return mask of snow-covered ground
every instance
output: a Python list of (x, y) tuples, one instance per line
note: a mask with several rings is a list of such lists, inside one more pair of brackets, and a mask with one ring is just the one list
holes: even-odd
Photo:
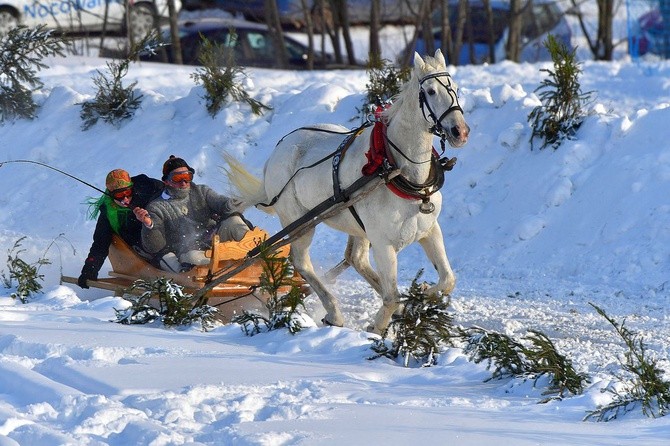
[[(446, 153), (459, 159), (453, 171), (447, 173), (440, 224), (457, 281), (451, 308), (455, 323), (464, 327), (476, 325), (520, 338), (533, 329), (546, 333), (579, 370), (592, 378), (583, 395), (539, 405), (546, 382), (490, 381), (485, 365), (470, 363), (459, 348), (445, 350), (431, 368), (408, 368), (387, 359), (370, 360), (370, 335), (364, 332), (381, 301), (354, 271), (345, 272), (333, 286), (346, 314), (346, 328), (316, 326), (293, 336), (283, 331), (247, 337), (233, 324), (202, 333), (198, 328), (168, 329), (158, 326), (123, 326), (109, 322), (125, 302), (104, 291), (59, 284), (60, 274), (77, 276), (89, 247), (95, 222), (86, 220), (85, 199), (98, 193), (51, 170), (28, 164), (2, 164), (0, 170), (0, 252), (7, 252), (24, 235), (22, 257), (29, 262), (45, 256), (53, 263), (43, 267), (45, 292), (24, 305), (10, 298), (11, 288), (0, 299), (0, 445), (205, 444), (209, 445), (370, 444), (437, 443), (467, 445), (666, 445), (670, 436), (670, 420), (645, 418), (638, 410), (609, 423), (583, 422), (585, 414), (612, 399), (600, 390), (619, 379), (623, 348), (612, 328), (588, 303), (594, 303), (641, 336), (670, 381), (670, 66), (667, 62), (635, 64), (623, 59), (612, 63), (583, 62), (582, 89), (596, 94), (591, 113), (573, 140), (555, 150), (530, 150), (527, 115), (538, 102), (534, 92), (544, 78), (543, 64), (449, 67), (461, 90), (461, 99), (472, 134), (466, 147)], [(93, 74), (106, 68), (104, 59), (70, 57), (48, 60), (49, 68), (40, 73), (46, 89), (35, 94), (41, 106), (38, 119), (0, 126), (1, 161), (25, 159), (46, 163), (102, 188), (107, 171), (118, 168), (159, 177), (162, 164), (171, 153), (185, 158), (197, 170), (196, 179), (224, 193), (222, 150), (230, 151), (258, 174), (278, 139), (296, 127), (325, 121), (356, 127), (367, 76), (363, 71), (291, 72), (248, 69), (247, 91), (274, 110), (258, 118), (245, 106), (233, 103), (212, 119), (205, 110), (202, 90), (190, 78), (193, 68), (143, 63), (130, 67), (127, 82), (136, 81), (144, 102), (134, 118), (117, 129), (101, 123), (83, 132), (78, 104), (94, 95)], [(326, 270), (342, 259), (345, 237), (327, 228), (320, 228), (311, 255), (318, 269)], [(425, 280), (436, 279), (418, 245), (401, 252), (399, 282), (406, 288), (421, 267), (426, 269)], [(254, 210), (247, 217), (272, 234), (280, 228), (277, 219)], [(307, 302), (308, 316), (318, 322), (325, 311), (312, 295)]]

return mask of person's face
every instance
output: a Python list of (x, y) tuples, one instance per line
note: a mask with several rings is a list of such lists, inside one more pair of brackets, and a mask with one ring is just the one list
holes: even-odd
[(189, 189), (193, 176), (193, 174), (189, 171), (187, 167), (180, 167), (170, 172), (166, 180), (166, 184), (174, 188), (179, 189)]
[(121, 189), (114, 190), (116, 191), (111, 192), (111, 196), (116, 204), (122, 207), (129, 207), (132, 199), (132, 187)]

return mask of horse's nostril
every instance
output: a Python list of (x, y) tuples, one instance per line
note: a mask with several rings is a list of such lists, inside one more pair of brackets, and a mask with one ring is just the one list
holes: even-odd
[(457, 126), (453, 126), (451, 129), (451, 132), (454, 137), (459, 137), (460, 135), (460, 131), (458, 127)]

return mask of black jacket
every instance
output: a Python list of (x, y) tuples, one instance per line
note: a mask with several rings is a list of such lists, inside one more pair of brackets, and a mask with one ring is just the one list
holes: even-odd
[[(106, 206), (100, 206), (100, 211), (93, 237), (93, 242), (81, 273), (90, 279), (96, 279), (99, 271), (108, 255), (113, 233), (114, 233), (107, 215)], [(131, 178), (133, 185), (133, 192), (130, 209), (137, 207), (145, 208), (149, 202), (160, 195), (164, 186), (162, 181), (141, 174)], [(141, 233), (142, 223), (136, 219), (133, 213), (129, 212), (125, 221), (120, 222), (119, 234), (123, 240), (131, 246), (141, 246)]]

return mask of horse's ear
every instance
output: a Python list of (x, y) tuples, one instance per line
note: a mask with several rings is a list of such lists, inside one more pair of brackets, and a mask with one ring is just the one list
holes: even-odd
[(422, 57), (416, 52), (415, 51), (414, 60), (414, 66), (419, 69), (422, 70), (424, 69), (425, 63)]
[(435, 56), (434, 56), (437, 61), (446, 68), (446, 62), (444, 57), (440, 49), (438, 48), (435, 52)]

